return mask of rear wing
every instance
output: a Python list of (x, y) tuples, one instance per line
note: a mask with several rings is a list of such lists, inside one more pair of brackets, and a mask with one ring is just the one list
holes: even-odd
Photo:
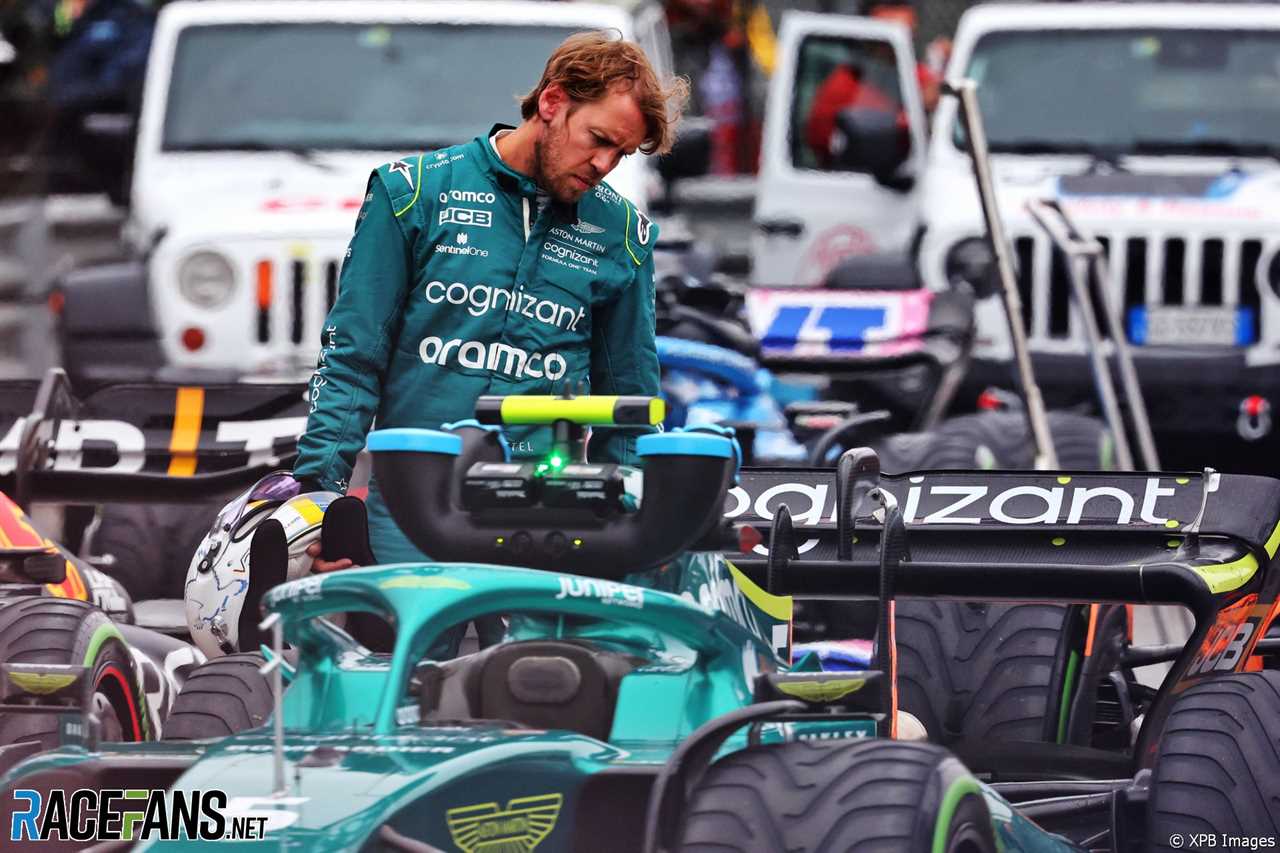
[(0, 382), (0, 488), (23, 507), (34, 501), (82, 504), (124, 500), (173, 502), (202, 501), (244, 488), (274, 468), (291, 467), (308, 412), (306, 384), (234, 384), (199, 386), (153, 383), (111, 385), (79, 398), (61, 369), (54, 368), (39, 382)]
[(936, 471), (883, 475), (873, 453), (854, 450), (841, 457), (840, 482), (832, 469), (745, 469), (727, 501), (726, 516), (739, 523), (739, 546), (729, 558), (745, 576), (771, 593), (801, 599), (880, 598), (883, 630), (891, 630), (892, 609), (885, 604), (895, 596), (990, 601), (1043, 601), (1084, 604), (1178, 604), (1190, 609), (1195, 624), (1188, 642), (1156, 650), (1173, 664), (1142, 724), (1133, 752), (1140, 768), (1150, 765), (1171, 704), (1168, 697), (1201, 679), (1247, 668), (1273, 619), (1280, 586), (1276, 555), (1280, 542), (1280, 481), (1264, 477), (1200, 473)]
[[(881, 476), (878, 485), (896, 498), (913, 541), (925, 541), (932, 534), (946, 534), (949, 542), (990, 538), (986, 534), (1032, 534), (1050, 550), (1076, 537), (1147, 542), (1163, 551), (1188, 536), (1220, 537), (1236, 541), (1258, 555), (1274, 552), (1280, 541), (1280, 481), (1268, 477), (1222, 474), (1211, 471), (1180, 473), (1089, 472), (927, 471)], [(780, 505), (788, 506), (802, 556), (813, 559), (833, 559), (836, 552), (836, 483), (833, 469), (744, 468), (726, 503), (726, 519), (757, 530), (767, 543), (770, 524)], [(879, 529), (879, 521), (871, 514), (872, 502), (865, 501), (855, 520), (859, 530)], [(763, 543), (749, 549), (762, 556), (768, 553)]]

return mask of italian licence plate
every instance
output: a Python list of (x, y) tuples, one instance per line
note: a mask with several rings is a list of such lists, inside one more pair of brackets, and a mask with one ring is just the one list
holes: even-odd
[(1136, 306), (1130, 309), (1128, 316), (1128, 330), (1130, 339), (1135, 345), (1244, 346), (1252, 344), (1256, 340), (1254, 308), (1249, 307)]

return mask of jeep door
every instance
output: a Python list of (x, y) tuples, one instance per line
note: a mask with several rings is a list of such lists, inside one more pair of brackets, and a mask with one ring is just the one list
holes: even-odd
[(769, 88), (752, 242), (752, 284), (766, 287), (819, 286), (828, 272), (843, 256), (906, 250), (916, 221), (915, 179), (922, 171), (926, 144), (925, 123), (910, 34), (902, 25), (849, 16), (788, 12), (782, 18), (779, 37), (779, 62)]

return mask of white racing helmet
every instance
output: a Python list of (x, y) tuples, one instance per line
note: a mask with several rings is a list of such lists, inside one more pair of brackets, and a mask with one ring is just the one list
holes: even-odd
[(306, 547), (319, 539), (324, 513), (338, 494), (324, 491), (303, 493), (301, 485), (287, 472), (276, 472), (265, 477), (222, 509), (194, 554), (187, 573), (184, 592), (186, 618), (194, 643), (210, 658), (239, 651), (239, 624), (250, 582), (250, 547), (254, 532), (266, 519), (275, 519), (282, 525), (288, 547), (287, 581), (307, 575), (312, 559), (305, 554)]

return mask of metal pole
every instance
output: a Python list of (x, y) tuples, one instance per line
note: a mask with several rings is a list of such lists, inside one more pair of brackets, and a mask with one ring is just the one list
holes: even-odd
[(1101, 249), (1097, 244), (1082, 247), (1062, 224), (1053, 220), (1053, 214), (1061, 212), (1034, 200), (1027, 202), (1026, 209), (1066, 257), (1074, 301), (1088, 344), (1090, 364), (1103, 413), (1113, 438), (1117, 462), (1120, 470), (1135, 470), (1127, 434), (1109, 368), (1103, 352), (1103, 344), (1088, 286), (1088, 265), (1091, 257), (1096, 259), (1093, 249)]
[(259, 626), (260, 631), (271, 630), (273, 659), (260, 669), (262, 673), (271, 675), (273, 698), (273, 797), (282, 797), (288, 793), (285, 777), (284, 738), (282, 704), (283, 680), (282, 676), (283, 656), (283, 625), (279, 613), (271, 613)]
[(1095, 275), (1093, 285), (1106, 322), (1117, 362), (1122, 386), (1132, 419), (1144, 470), (1156, 471), (1161, 469), (1148, 414), (1125, 331), (1114, 309), (1107, 288), (1111, 278), (1107, 257), (1100, 243), (1082, 232), (1056, 199), (1036, 203), (1054, 212), (1065, 227), (1065, 233), (1070, 240), (1082, 243), (1093, 260)]
[(1161, 467), (1148, 414), (1124, 328), (1107, 299), (1106, 283), (1110, 281), (1109, 265), (1100, 247), (1095, 261), (1096, 283), (1101, 300), (1106, 307), (1105, 314), (1119, 370), (1122, 385), (1134, 425), (1134, 430), (1145, 470), (1158, 471)]
[(1020, 386), (1023, 393), (1028, 424), (1035, 448), (1035, 467), (1041, 470), (1057, 468), (1057, 461), (1042, 396), (1035, 378), (1025, 331), (1022, 322), (1022, 307), (1014, 276), (1012, 259), (1007, 238), (999, 212), (993, 186), (987, 141), (976, 94), (976, 83), (968, 78), (943, 83), (943, 93), (957, 96), (967, 132), (965, 136), (971, 158), (988, 233), (1001, 282), (1003, 300)]

